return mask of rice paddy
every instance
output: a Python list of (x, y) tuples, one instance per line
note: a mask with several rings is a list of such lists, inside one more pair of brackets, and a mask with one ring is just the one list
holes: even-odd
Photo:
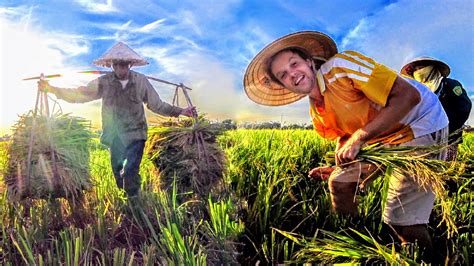
[[(93, 138), (89, 150), (89, 172), (93, 186), (85, 192), (82, 222), (78, 223), (66, 200), (49, 201), (41, 199), (31, 200), (29, 207), (8, 200), (4, 182), (0, 182), (0, 217), (1, 221), (0, 242), (0, 265), (183, 265), (309, 263), (344, 263), (415, 264), (420, 262), (418, 247), (414, 245), (402, 246), (389, 234), (389, 230), (382, 222), (381, 210), (383, 178), (377, 179), (359, 195), (359, 219), (352, 219), (331, 213), (329, 193), (326, 182), (307, 178), (310, 169), (324, 163), (325, 154), (334, 149), (334, 143), (321, 139), (312, 130), (233, 130), (224, 132), (216, 140), (226, 156), (222, 176), (226, 191), (218, 196), (195, 191), (196, 186), (190, 185), (183, 189), (179, 173), (168, 174), (167, 170), (158, 168), (154, 157), (145, 155), (141, 165), (142, 191), (139, 198), (130, 200), (116, 187), (109, 161), (108, 151)], [(459, 146), (458, 161), (466, 163), (461, 174), (456, 181), (455, 191), (445, 198), (445, 202), (437, 201), (432, 216), (429, 227), (437, 251), (434, 262), (473, 265), (473, 190), (474, 134), (468, 134)], [(9, 142), (2, 142), (0, 148), (0, 173), (3, 180), (7, 169)], [(449, 224), (445, 223), (443, 204), (451, 206), (448, 215), (458, 231), (449, 231)], [(166, 174), (166, 185), (162, 185)]]

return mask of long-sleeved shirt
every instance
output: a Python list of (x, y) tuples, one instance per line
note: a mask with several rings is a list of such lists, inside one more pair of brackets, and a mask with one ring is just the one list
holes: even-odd
[(174, 116), (179, 116), (182, 111), (182, 108), (174, 106), (162, 101), (158, 94), (148, 80), (145, 75), (130, 70), (128, 83), (124, 88), (113, 72), (102, 76), (90, 82), (85, 86), (74, 89), (70, 89), (56, 88), (54, 92), (58, 98), (73, 103), (82, 103), (102, 99), (102, 129), (101, 142), (109, 147), (115, 137), (119, 137), (124, 144), (127, 145), (137, 140), (146, 140), (147, 136), (147, 124), (143, 104), (145, 103), (150, 110), (161, 115)]

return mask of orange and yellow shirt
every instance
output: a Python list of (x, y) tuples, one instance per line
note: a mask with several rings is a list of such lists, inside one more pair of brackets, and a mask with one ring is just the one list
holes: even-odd
[[(320, 86), (324, 97), (325, 111), (318, 111), (314, 102), (310, 98), (310, 113), (315, 130), (324, 138), (333, 139), (346, 135), (350, 135), (364, 126), (378, 115), (380, 111), (386, 104), (393, 85), (397, 77), (397, 73), (383, 65), (376, 62), (372, 59), (354, 51), (345, 51), (334, 56), (322, 65), (319, 70), (322, 75), (325, 86)], [(408, 113), (406, 117), (400, 121), (400, 125), (396, 131), (372, 140), (368, 143), (379, 142), (398, 144), (408, 141), (416, 137), (434, 132), (447, 126), (447, 118), (436, 96), (427, 87), (413, 80), (406, 79), (420, 92), (421, 100), (419, 104)]]

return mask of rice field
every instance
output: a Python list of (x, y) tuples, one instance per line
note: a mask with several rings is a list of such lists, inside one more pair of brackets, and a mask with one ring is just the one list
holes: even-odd
[[(162, 173), (155, 167), (152, 158), (145, 156), (141, 164), (142, 192), (138, 199), (128, 200), (116, 186), (110, 165), (108, 151), (94, 139), (90, 151), (89, 166), (93, 187), (85, 193), (85, 207), (79, 218), (66, 200), (32, 200), (14, 204), (8, 201), (4, 183), (0, 181), (0, 265), (183, 265), (309, 263), (342, 263), (415, 264), (420, 261), (417, 245), (401, 246), (395, 241), (381, 220), (381, 190), (384, 182), (377, 180), (359, 195), (359, 219), (351, 219), (331, 213), (329, 193), (326, 182), (307, 178), (308, 171), (322, 162), (326, 153), (334, 149), (334, 143), (321, 139), (311, 130), (232, 130), (224, 133), (217, 139), (227, 158), (224, 174), (225, 193), (205, 197), (191, 190), (185, 191), (174, 181), (171, 186), (161, 186)], [(448, 204), (452, 206), (450, 215), (458, 230), (452, 237), (448, 236), (446, 224), (442, 223), (442, 210), (439, 201), (435, 206), (429, 228), (437, 251), (435, 262), (473, 265), (473, 190), (474, 134), (468, 134), (460, 145), (458, 160), (471, 164), (457, 180), (456, 193), (448, 195)], [(8, 142), (2, 142), (0, 148), (0, 172), (2, 176), (6, 168)]]

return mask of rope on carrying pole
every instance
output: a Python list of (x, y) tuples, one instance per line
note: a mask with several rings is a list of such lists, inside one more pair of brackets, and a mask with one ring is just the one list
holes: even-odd
[[(205, 158), (207, 168), (208, 167), (210, 167), (210, 164), (207, 149), (206, 150), (204, 138), (202, 132), (195, 132), (195, 137), (198, 149), (198, 153), (199, 159)], [(182, 90), (186, 100), (189, 107), (194, 107), (185, 86), (181, 83), (177, 86), (177, 90), (179, 88), (183, 89)], [(193, 109), (193, 117), (197, 122), (198, 116), (197, 111)], [(201, 169), (198, 170), (201, 172)]]
[(173, 98), (173, 102), (172, 102), (174, 106), (179, 106), (179, 99), (178, 95), (179, 91), (179, 87), (177, 86), (175, 89), (174, 97)]
[(27, 171), (26, 173), (27, 177), (25, 180), (25, 188), (28, 189), (29, 187), (29, 181), (31, 174), (31, 159), (32, 155), (33, 143), (35, 136), (36, 119), (39, 102), (39, 101), (41, 97), (41, 92), (38, 88), (37, 93), (35, 107), (33, 113), (29, 143), (28, 147), (27, 164)]
[[(41, 91), (38, 87), (35, 107), (33, 113), (31, 128), (29, 143), (28, 147), (27, 164), (27, 176), (25, 186), (26, 189), (29, 189), (29, 183), (31, 176), (32, 166), (31, 168), (32, 160), (33, 146), (36, 135), (35, 134), (37, 115), (38, 117), (38, 110), (40, 115), (44, 115), (46, 118), (46, 122), (48, 133), (50, 132), (50, 120), (51, 116), (50, 114), (48, 96), (46, 91)], [(50, 141), (51, 157), (53, 176), (54, 178), (58, 178), (58, 173), (55, 152), (53, 144), (51, 140), (51, 134), (48, 134), (48, 138)], [(42, 73), (39, 77), (40, 80), (44, 80), (44, 76)]]

